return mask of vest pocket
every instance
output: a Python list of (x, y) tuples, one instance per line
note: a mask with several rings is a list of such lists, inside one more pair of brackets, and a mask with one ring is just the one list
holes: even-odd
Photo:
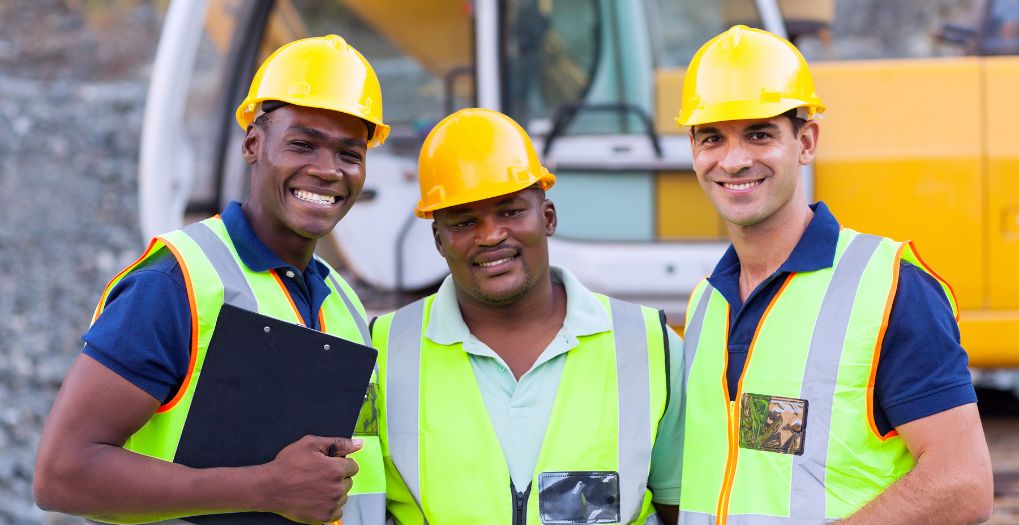
[(601, 471), (589, 472), (544, 472), (538, 475), (538, 507), (540, 518), (543, 524), (589, 524), (616, 523), (620, 522), (619, 482), (618, 473)]
[(803, 455), (806, 430), (808, 400), (748, 393), (744, 393), (741, 400), (741, 412), (739, 416), (739, 447), (747, 449), (753, 449), (784, 454)]

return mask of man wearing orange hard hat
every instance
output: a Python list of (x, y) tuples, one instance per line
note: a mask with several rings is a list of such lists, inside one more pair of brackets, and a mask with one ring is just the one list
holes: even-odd
[[(273, 513), (301, 523), (322, 523), (343, 517), (346, 525), (385, 523), (384, 472), (373, 423), (355, 431), (356, 440), (309, 435), (285, 447), (272, 461), (253, 467), (193, 468), (173, 462), (206, 361), (221, 310), (228, 305), (370, 345), (363, 305), (337, 272), (314, 254), (317, 240), (328, 234), (355, 203), (365, 181), (366, 149), (383, 143), (390, 128), (382, 121), (382, 101), (378, 78), (364, 57), (337, 35), (297, 40), (278, 49), (260, 67), (235, 115), (245, 133), (241, 152), (250, 169), (250, 190), (244, 203), (231, 202), (221, 214), (155, 238), (140, 259), (113, 278), (101, 298), (81, 355), (69, 371), (44, 429), (37, 458), (35, 496), (40, 507), (116, 523), (140, 523), (188, 516), (255, 511)], [(242, 523), (253, 517), (232, 516), (230, 523)]]
[[(971, 523), (989, 518), (992, 497), (990, 464), (964, 350), (960, 347), (955, 300), (949, 286), (924, 264), (912, 245), (843, 228), (823, 202), (809, 204), (801, 179), (801, 169), (815, 159), (821, 127), (818, 120), (824, 109), (805, 59), (790, 42), (765, 31), (737, 25), (704, 44), (691, 61), (685, 77), (678, 124), (689, 127), (694, 170), (703, 190), (727, 225), (732, 244), (709, 277), (696, 287), (687, 309), (685, 360), (688, 366), (685, 398), (681, 519), (682, 524), (870, 524)], [(895, 130), (874, 130), (893, 139)]]
[(488, 109), (463, 109), (442, 120), (426, 138), (419, 159), (421, 195), (416, 211), (420, 218), (431, 219), (435, 246), (452, 272), (436, 293), (373, 321), (373, 340), (380, 353), (380, 437), (386, 462), (387, 510), (398, 524), (565, 523), (606, 523), (645, 524), (675, 521), (679, 492), (678, 425), (683, 364), (680, 341), (659, 311), (592, 293), (564, 268), (549, 266), (548, 239), (557, 230), (556, 208), (545, 196), (556, 180), (541, 164), (527, 134), (509, 117)]

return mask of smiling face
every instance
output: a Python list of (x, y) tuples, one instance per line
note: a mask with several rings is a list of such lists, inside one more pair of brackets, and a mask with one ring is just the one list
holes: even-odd
[(461, 299), (473, 300), (481, 303), (498, 305), (511, 303), (525, 296), (549, 270), (547, 238), (555, 233), (556, 215), (554, 205), (543, 197), (543, 192), (527, 189), (505, 195), (434, 211), (433, 233), (437, 249), (446, 260)]
[(279, 254), (295, 242), (299, 244), (314, 241), (328, 234), (355, 202), (365, 182), (365, 164), (367, 129), (362, 119), (332, 111), (289, 105), (272, 111), (264, 124), (249, 126), (243, 144), (244, 159), (252, 166), (251, 181), (248, 198), (244, 206), (253, 227), (264, 243)]
[(814, 159), (819, 129), (815, 121), (807, 121), (798, 132), (794, 131), (790, 118), (780, 115), (773, 118), (719, 122), (695, 126), (691, 134), (694, 170), (703, 189), (719, 213), (730, 226), (749, 227), (782, 220), (787, 211), (806, 204), (801, 182), (801, 166), (808, 164)]

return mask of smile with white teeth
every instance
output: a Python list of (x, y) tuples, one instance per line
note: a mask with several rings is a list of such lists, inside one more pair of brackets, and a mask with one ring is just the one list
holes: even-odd
[(479, 266), (486, 267), (490, 267), (498, 265), (508, 261), (512, 259), (512, 257), (507, 257), (496, 260), (482, 263), (478, 263)]
[(330, 205), (336, 202), (336, 196), (317, 194), (306, 190), (298, 189), (293, 189), (292, 192), (295, 197), (304, 201), (319, 204)]
[(764, 180), (758, 180), (737, 184), (722, 182), (721, 184), (726, 188), (732, 190), (739, 191), (748, 189), (761, 184)]

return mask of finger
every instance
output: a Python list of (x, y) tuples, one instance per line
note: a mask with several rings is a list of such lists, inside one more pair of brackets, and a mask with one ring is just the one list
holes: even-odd
[[(363, 447), (363, 440), (356, 438), (352, 439), (340, 438), (328, 438), (329, 442), (325, 447), (324, 452), (333, 451), (333, 456), (345, 456), (353, 453), (359, 450)], [(329, 445), (333, 445), (331, 450)]]
[(338, 473), (340, 477), (348, 480), (359, 472), (359, 466), (355, 460), (348, 458), (337, 458)]

